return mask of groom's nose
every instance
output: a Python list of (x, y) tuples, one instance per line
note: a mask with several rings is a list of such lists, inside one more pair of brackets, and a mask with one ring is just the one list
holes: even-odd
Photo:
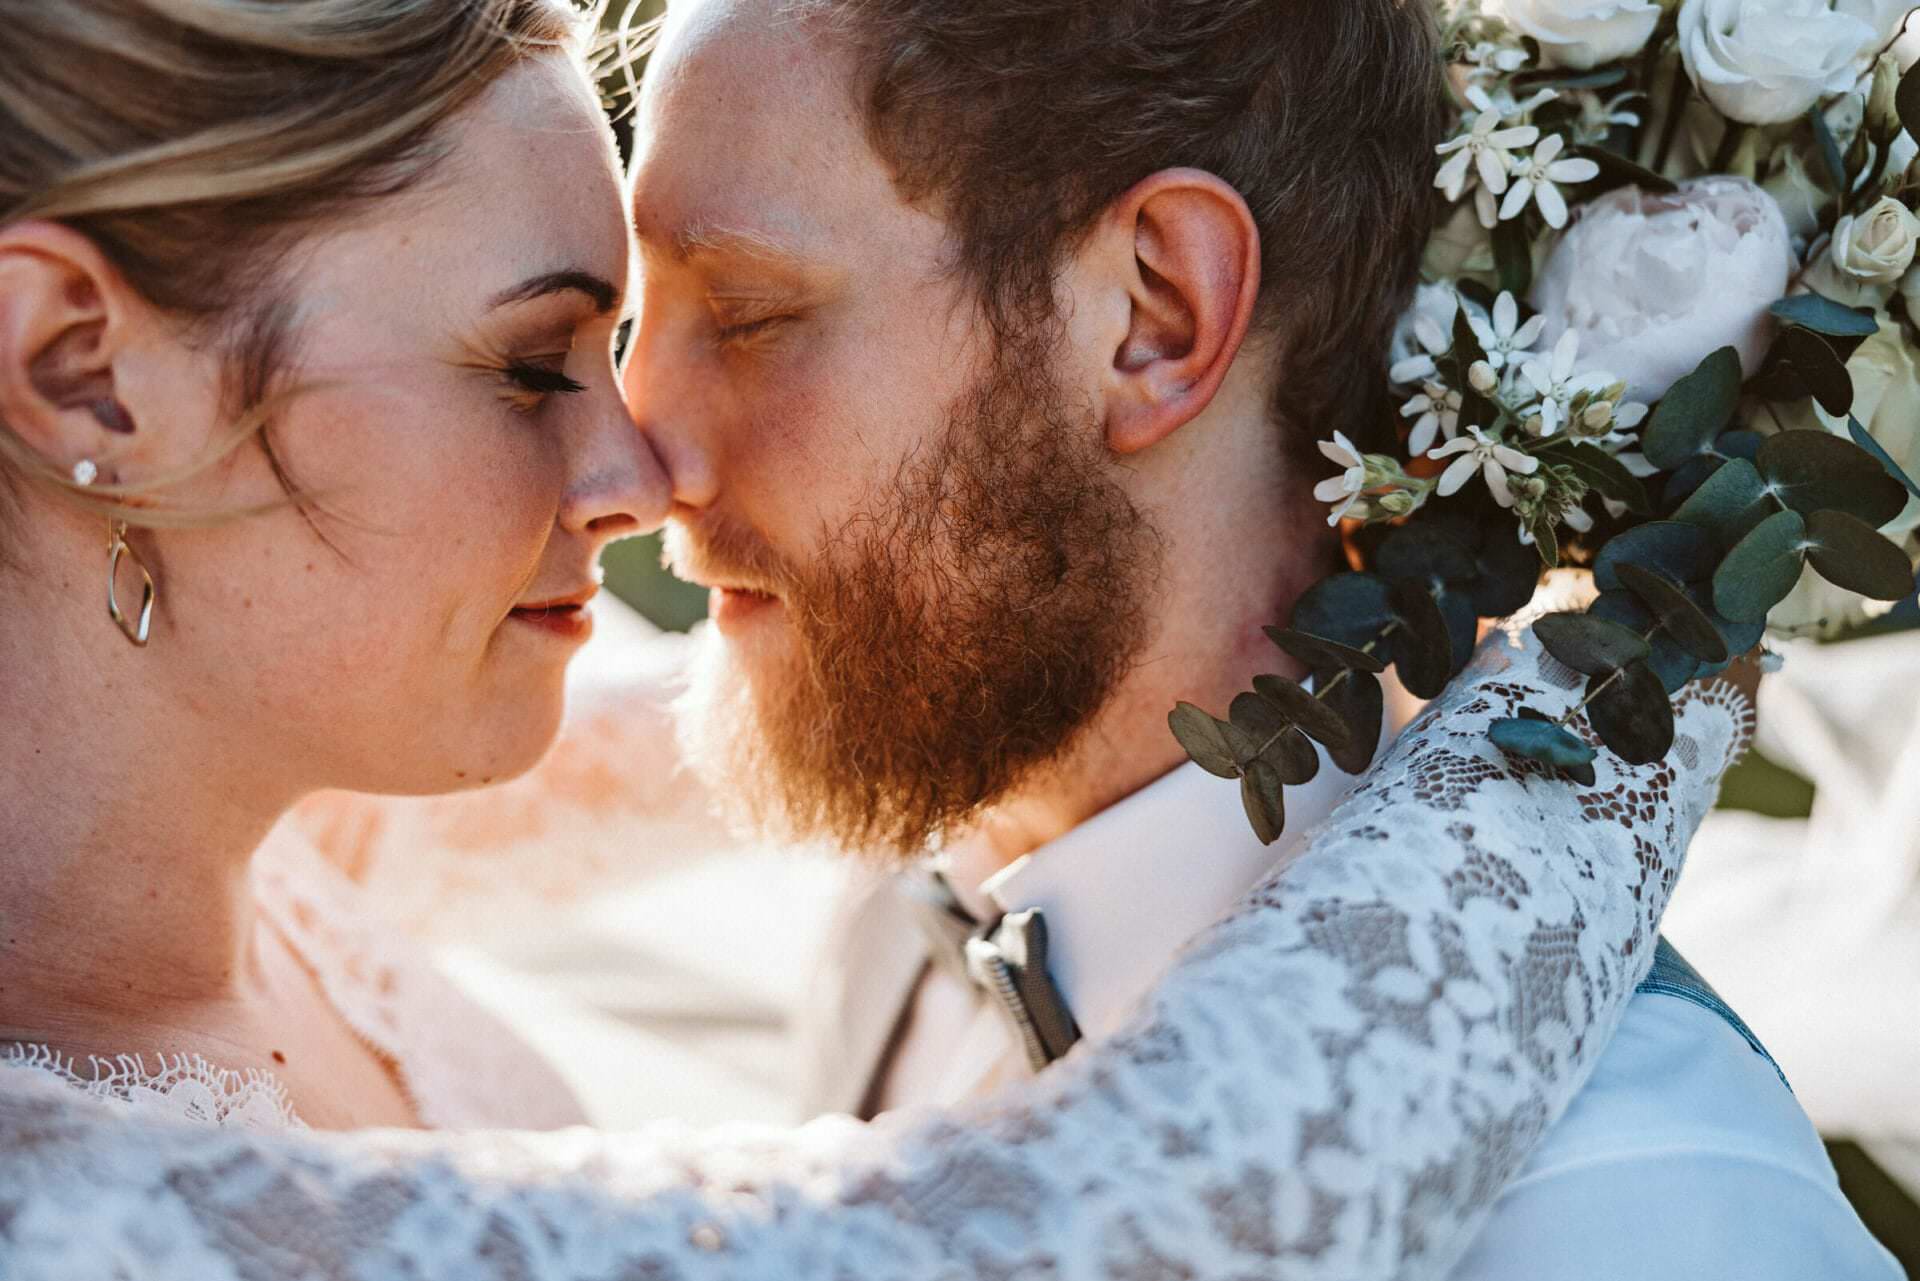
[(712, 408), (707, 402), (717, 389), (710, 384), (702, 389), (687, 360), (675, 361), (644, 333), (637, 331), (623, 376), (629, 409), (640, 432), (659, 459), (674, 508), (705, 509), (714, 503), (719, 494), (718, 437), (706, 422)]

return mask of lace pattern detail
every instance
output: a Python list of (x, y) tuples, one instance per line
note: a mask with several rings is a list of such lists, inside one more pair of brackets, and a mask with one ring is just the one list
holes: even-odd
[(1751, 724), (1741, 700), (1699, 690), (1676, 708), (1685, 749), (1646, 769), (1602, 755), (1589, 789), (1503, 755), (1486, 740), (1487, 724), (1526, 703), (1553, 712), (1574, 697), (1523, 638), (1501, 634), (1314, 835), (1306, 851), (1194, 944), (1120, 1034), (1080, 1049), (1034, 1081), (952, 1114), (898, 1113), (866, 1126), (834, 1118), (792, 1131), (650, 1129), (640, 1134), (261, 1136), (139, 1127), (0, 1072), (0, 1262), (10, 1276), (393, 1276), (518, 1281), (772, 1277), (1148, 1279), (1265, 1276), (1350, 1280), (1445, 1276), (1537, 1141), (1585, 1082), (1652, 959), (1655, 932), (1679, 858)]
[(268, 1072), (219, 1068), (196, 1055), (158, 1055), (151, 1071), (142, 1055), (121, 1055), (111, 1060), (89, 1056), (85, 1073), (75, 1060), (61, 1056), (45, 1045), (10, 1044), (0, 1048), (0, 1065), (41, 1074), (93, 1099), (119, 1106), (133, 1116), (216, 1128), (228, 1126), (259, 1133), (282, 1132), (306, 1128), (293, 1111), (282, 1084)]

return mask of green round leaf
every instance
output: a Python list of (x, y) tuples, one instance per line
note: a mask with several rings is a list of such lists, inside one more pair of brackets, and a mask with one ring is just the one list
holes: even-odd
[(1625, 762), (1634, 765), (1650, 764), (1664, 758), (1673, 745), (1675, 727), (1672, 704), (1659, 679), (1645, 663), (1636, 663), (1623, 668), (1616, 678), (1596, 677), (1588, 688), (1593, 700), (1586, 706), (1589, 719), (1602, 742)]
[(1600, 594), (1588, 611), (1592, 615), (1615, 622), (1638, 634), (1653, 632), (1647, 662), (1669, 693), (1675, 692), (1697, 676), (1702, 666), (1699, 660), (1680, 646), (1664, 628), (1656, 629), (1657, 621), (1649, 609), (1629, 591), (1618, 589)]
[(1475, 559), (1468, 547), (1442, 531), (1422, 523), (1413, 523), (1395, 530), (1382, 541), (1373, 559), (1374, 571), (1391, 580), (1415, 580), (1425, 584), (1466, 582), (1475, 577)]
[(1404, 581), (1391, 585), (1390, 597), (1398, 627), (1391, 640), (1395, 663), (1403, 686), (1416, 698), (1430, 699), (1439, 695), (1452, 673), (1450, 632), (1447, 621), (1433, 597), (1423, 585)]
[(1496, 745), (1513, 754), (1562, 769), (1591, 765), (1597, 754), (1594, 748), (1558, 724), (1542, 719), (1519, 717), (1497, 720), (1490, 727), (1489, 736)]
[(1275, 645), (1314, 671), (1349, 669), (1363, 672), (1378, 673), (1384, 671), (1385, 663), (1371, 653), (1324, 638), (1296, 630), (1268, 626), (1264, 631)]
[(1283, 833), (1285, 822), (1284, 789), (1277, 773), (1263, 762), (1254, 761), (1241, 778), (1241, 791), (1243, 807), (1257, 838), (1265, 845), (1271, 845)]
[(1383, 578), (1370, 574), (1348, 572), (1334, 575), (1318, 582), (1300, 597), (1294, 608), (1290, 622), (1293, 630), (1331, 639), (1358, 649), (1374, 640), (1395, 616), (1389, 600), (1389, 583)]
[(1179, 702), (1169, 716), (1169, 725), (1175, 737), (1193, 760), (1208, 772), (1223, 778), (1238, 778), (1241, 772), (1231, 743), (1215, 718), (1192, 704)]
[(1349, 731), (1349, 741), (1341, 748), (1328, 747), (1329, 759), (1346, 774), (1360, 774), (1370, 765), (1378, 749), (1383, 724), (1384, 698), (1381, 682), (1376, 675), (1350, 669), (1335, 685), (1332, 673), (1326, 682), (1316, 681), (1322, 691), (1321, 700), (1341, 716)]
[(1265, 763), (1284, 784), (1294, 785), (1308, 781), (1319, 771), (1319, 757), (1304, 734), (1273, 704), (1256, 693), (1243, 693), (1236, 696), (1229, 708), (1230, 722), (1226, 731), (1243, 769), (1255, 761)]
[(1804, 565), (1805, 519), (1796, 511), (1782, 511), (1766, 519), (1735, 546), (1720, 565), (1713, 578), (1714, 604), (1719, 613), (1736, 622), (1764, 620), (1767, 613), (1789, 594), (1798, 581)]
[(1229, 719), (1231, 726), (1240, 730), (1249, 737), (1257, 755), (1264, 744), (1292, 727), (1292, 721), (1270, 702), (1252, 693), (1241, 693), (1234, 698), (1229, 708)]
[(1549, 653), (1565, 665), (1588, 675), (1603, 674), (1646, 658), (1651, 650), (1647, 640), (1614, 622), (1590, 614), (1552, 613), (1543, 616), (1534, 623), (1533, 630)]
[(1829, 339), (1805, 328), (1789, 327), (1780, 332), (1753, 382), (1754, 392), (1770, 400), (1793, 401), (1812, 396), (1828, 413), (1838, 416), (1850, 411), (1853, 397), (1852, 383), (1840, 354)]
[(1694, 602), (1682, 587), (1658, 574), (1628, 562), (1618, 565), (1618, 572), (1624, 585), (1638, 597), (1656, 616), (1665, 632), (1698, 660), (1708, 663), (1725, 662), (1730, 657), (1724, 637), (1710, 616)]
[(1486, 538), (1476, 557), (1477, 576), (1470, 592), (1471, 605), (1478, 618), (1495, 618), (1508, 616), (1525, 607), (1532, 598), (1540, 579), (1540, 562), (1535, 552), (1518, 541), (1509, 530), (1503, 529)]
[(1816, 293), (1808, 292), (1783, 299), (1770, 306), (1769, 311), (1785, 324), (1799, 326), (1827, 336), (1865, 338), (1873, 336), (1879, 328), (1872, 310), (1849, 307)]
[(1349, 728), (1337, 713), (1297, 683), (1275, 675), (1263, 674), (1255, 677), (1253, 683), (1256, 694), (1273, 704), (1285, 718), (1307, 734), (1330, 747), (1344, 745), (1350, 740)]
[(1697, 525), (1675, 521), (1656, 521), (1632, 527), (1610, 539), (1598, 553), (1593, 568), (1595, 587), (1601, 591), (1612, 591), (1622, 586), (1616, 571), (1617, 564), (1630, 561), (1661, 573), (1673, 581), (1687, 583), (1703, 581), (1711, 577), (1718, 562), (1717, 548), (1711, 535)]
[(1766, 484), (1754, 463), (1736, 457), (1725, 462), (1695, 490), (1673, 515), (1673, 521), (1696, 525), (1708, 531), (1722, 547), (1732, 547), (1755, 525), (1774, 509), (1765, 499)]
[(1855, 417), (1849, 416), (1849, 433), (1854, 442), (1876, 458), (1887, 472), (1916, 497), (1920, 497), (1920, 487), (1891, 456), (1885, 449)]
[(1737, 406), (1743, 374), (1736, 350), (1728, 345), (1707, 356), (1695, 370), (1675, 383), (1652, 413), (1642, 434), (1643, 453), (1651, 463), (1663, 470), (1672, 470), (1701, 452), (1727, 426)]
[(1845, 513), (1824, 510), (1807, 517), (1808, 559), (1816, 572), (1835, 585), (1879, 601), (1900, 601), (1914, 592), (1914, 569), (1903, 549), (1869, 525)]
[(1786, 505), (1806, 516), (1819, 510), (1843, 510), (1877, 529), (1899, 515), (1906, 505), (1906, 490), (1873, 455), (1852, 442), (1819, 430), (1790, 430), (1768, 438), (1759, 452), (1758, 469)]

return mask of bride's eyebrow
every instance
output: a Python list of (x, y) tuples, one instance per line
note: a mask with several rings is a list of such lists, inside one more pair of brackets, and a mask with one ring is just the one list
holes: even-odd
[(623, 289), (600, 275), (581, 270), (571, 269), (543, 274), (529, 279), (496, 294), (489, 302), (489, 310), (558, 293), (577, 292), (586, 296), (594, 305), (597, 313), (603, 315), (615, 312), (621, 304)]

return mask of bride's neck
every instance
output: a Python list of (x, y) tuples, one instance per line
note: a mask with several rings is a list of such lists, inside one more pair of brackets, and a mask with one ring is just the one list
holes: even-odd
[(0, 1037), (16, 1040), (37, 1021), (80, 1034), (93, 1022), (154, 1017), (236, 995), (248, 973), (256, 920), (247, 881), (249, 860), (284, 807), (284, 800), (240, 771), (243, 755), (157, 677), (156, 650), (136, 650), (116, 634), (104, 611), (71, 608), (45, 585), (7, 584), (17, 608), (0, 625), (0, 670), (13, 674), (0, 688), (0, 869)]

